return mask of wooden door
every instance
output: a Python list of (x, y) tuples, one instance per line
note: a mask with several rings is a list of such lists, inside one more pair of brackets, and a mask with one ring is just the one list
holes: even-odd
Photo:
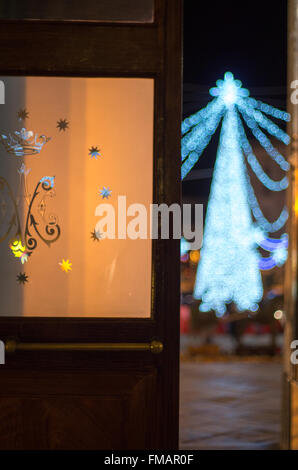
[[(94, 240), (87, 223), (89, 215), (82, 212), (93, 195), (92, 174), (109, 175), (109, 157), (112, 162), (113, 182), (134, 179), (154, 203), (180, 203), (181, 28), (181, 0), (127, 1), (127, 9), (121, 10), (122, 1), (107, 2), (84, 1), (84, 18), (79, 9), (81, 2), (74, 2), (73, 11), (65, 11), (64, 2), (10, 2), (10, 7), (0, 7), (0, 77), (5, 87), (5, 106), (0, 121), (8, 133), (17, 131), (15, 117), (20, 121), (18, 129), (32, 125), (46, 128), (47, 118), (52, 119), (52, 140), (44, 143), (39, 155), (21, 155), (2, 138), (0, 159), (1, 195), (11, 196), (10, 205), (21, 212), (20, 225), (24, 224), (25, 241), (20, 239), (29, 253), (29, 260), (16, 256), (13, 245), (17, 240), (4, 236), (8, 251), (2, 253), (0, 338), (6, 345), (5, 365), (0, 365), (0, 449), (175, 449), (178, 445), (179, 311), (179, 240), (153, 240), (143, 246), (122, 240), (121, 251), (127, 262), (119, 265), (118, 282), (107, 285), (98, 281), (105, 267), (107, 254), (114, 248), (101, 248), (106, 240)], [(44, 238), (31, 236), (35, 229), (41, 230), (32, 214), (37, 196), (39, 216), (46, 211), (42, 192), (54, 190), (59, 219), (50, 219)], [(12, 185), (17, 170), (21, 182), (27, 174), (38, 185), (27, 188)], [(103, 251), (92, 256), (82, 241), (83, 233)], [(98, 141), (87, 139), (97, 121), (101, 124)], [(56, 244), (49, 242), (49, 238), (58, 227), (62, 234)], [(134, 151), (144, 160), (145, 174), (137, 160), (130, 160)], [(113, 152), (113, 145), (119, 145), (119, 139), (123, 139), (123, 151)], [(127, 282), (131, 282), (134, 301), (129, 302)], [(63, 271), (63, 260), (73, 264), (71, 272)], [(109, 185), (109, 181), (101, 179), (96, 190)], [(38, 170), (44, 171), (52, 171), (36, 181)], [(147, 132), (152, 126), (152, 150)], [(129, 126), (134, 112), (140, 118)], [(94, 271), (91, 259), (95, 259), (99, 270)], [(8, 206), (3, 203), (2, 223)], [(132, 141), (134, 127), (137, 133), (136, 143)], [(39, 245), (34, 252), (32, 237)], [(94, 87), (100, 94), (93, 99)], [(11, 225), (17, 229), (16, 217)], [(98, 99), (98, 112), (93, 107)], [(78, 221), (74, 229), (70, 221)], [(80, 282), (72, 284), (77, 275)], [(111, 131), (114, 112), (115, 126)], [(69, 108), (64, 108), (66, 97)]]

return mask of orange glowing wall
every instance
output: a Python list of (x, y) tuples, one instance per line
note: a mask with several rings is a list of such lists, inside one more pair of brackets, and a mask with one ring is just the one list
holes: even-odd
[[(14, 300), (5, 299), (0, 315), (100, 317), (149, 317), (151, 301), (151, 240), (110, 240), (92, 241), (91, 234), (98, 220), (94, 213), (97, 205), (103, 202), (111, 202), (117, 215), (117, 195), (126, 195), (128, 205), (132, 203), (143, 203), (148, 209), (152, 199), (153, 173), (153, 121), (154, 85), (152, 79), (92, 78), (50, 78), (30, 77), (16, 81), (24, 87), (24, 96), (20, 102), (15, 102), (13, 111), (9, 102), (4, 106), (8, 112), (17, 112), (20, 107), (26, 107), (30, 114), (24, 125), (29, 129), (52, 138), (44, 147), (39, 155), (18, 158), (9, 156), (1, 149), (1, 159), (14, 159), (7, 178), (24, 162), (31, 171), (28, 176), (28, 185), (30, 194), (42, 176), (55, 176), (55, 196), (46, 200), (47, 212), (58, 216), (61, 233), (60, 239), (49, 248), (40, 239), (38, 246), (24, 266), (18, 265), (19, 260), (6, 256), (0, 268), (1, 283), (0, 296), (14, 295)], [(19, 285), (15, 279), (15, 273), (24, 270), (29, 277), (27, 285)], [(108, 201), (101, 198), (98, 191), (105, 185), (112, 189), (112, 196)], [(72, 264), (72, 270), (69, 274), (62, 271), (58, 263), (63, 259), (69, 259)], [(55, 126), (60, 118), (67, 119), (70, 127), (62, 132)], [(101, 156), (97, 159), (89, 157), (89, 149), (93, 146), (99, 147)], [(0, 247), (2, 255), (5, 246), (4, 241)], [(5, 173), (5, 164), (0, 170)]]

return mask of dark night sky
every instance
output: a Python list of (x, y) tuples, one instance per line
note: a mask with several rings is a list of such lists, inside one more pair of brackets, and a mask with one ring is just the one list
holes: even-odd
[(287, 0), (250, 0), (246, 2), (238, 0), (184, 0), (184, 82), (194, 82), (204, 85), (211, 86), (226, 70), (230, 70), (241, 79), (247, 87), (266, 86), (281, 86), (286, 84), (286, 50)]
[[(184, 108), (183, 113), (184, 117), (196, 111), (205, 105), (211, 97), (207, 93), (209, 88), (215, 85), (216, 80), (223, 77), (224, 73), (228, 70), (234, 73), (235, 77), (241, 80), (244, 87), (249, 88), (255, 97), (282, 108), (286, 107), (286, 72), (287, 38), (287, 0), (250, 0), (246, 2), (237, 0), (184, 0)], [(206, 197), (209, 191), (210, 179), (182, 183), (184, 196)], [(218, 141), (214, 135), (213, 142), (201, 157), (195, 168), (209, 168), (213, 166)], [(268, 97), (261, 89), (268, 88)]]

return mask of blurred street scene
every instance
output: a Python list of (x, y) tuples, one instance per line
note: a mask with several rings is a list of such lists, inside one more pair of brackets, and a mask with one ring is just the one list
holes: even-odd
[(267, 361), (263, 358), (258, 360), (227, 362), (181, 362), (181, 387), (180, 394), (181, 398), (180, 415), (180, 449), (215, 450), (261, 450), (278, 449), (280, 440), (281, 368), (280, 360)]

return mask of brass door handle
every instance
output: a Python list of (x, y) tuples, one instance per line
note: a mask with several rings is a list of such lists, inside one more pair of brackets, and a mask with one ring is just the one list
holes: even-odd
[(7, 340), (5, 343), (5, 349), (6, 353), (14, 353), (18, 351), (148, 351), (154, 354), (160, 354), (163, 350), (163, 343), (159, 341), (154, 340), (149, 343), (32, 343), (18, 342), (14, 340)]

